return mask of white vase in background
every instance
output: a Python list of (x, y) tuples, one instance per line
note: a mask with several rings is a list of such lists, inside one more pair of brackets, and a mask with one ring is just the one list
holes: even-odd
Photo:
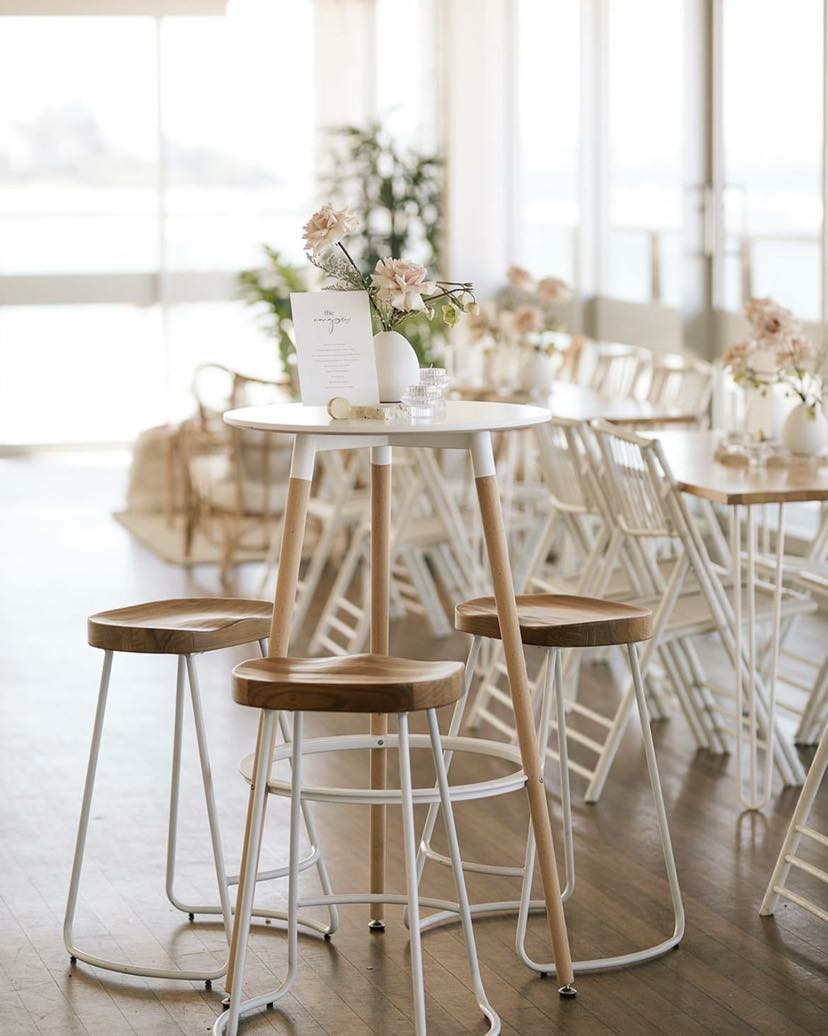
[(782, 422), (783, 405), (772, 384), (761, 388), (749, 386), (745, 390), (744, 432), (749, 439), (755, 441), (778, 441)]
[(522, 366), (520, 374), (520, 386), (526, 391), (538, 397), (547, 396), (551, 390), (554, 380), (556, 368), (555, 360), (549, 355), (543, 352), (532, 350)]
[(828, 423), (821, 406), (811, 406), (801, 402), (789, 413), (782, 430), (783, 443), (792, 453), (805, 456), (815, 456), (821, 453), (828, 442)]
[(398, 332), (393, 330), (380, 332), (374, 335), (374, 343), (380, 402), (399, 402), (407, 388), (419, 383), (419, 363), (416, 352), (406, 338)]
[(777, 361), (775, 353), (768, 349), (756, 348), (751, 361), (751, 365), (759, 382), (757, 386), (745, 385), (744, 432), (748, 439), (755, 441), (778, 441), (784, 416), (784, 401), (777, 390), (776, 381)]

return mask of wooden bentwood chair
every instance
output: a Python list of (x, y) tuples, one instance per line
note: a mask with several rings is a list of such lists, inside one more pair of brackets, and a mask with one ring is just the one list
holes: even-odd
[[(302, 907), (378, 902), (405, 905), (414, 921), (409, 928), (415, 1030), (418, 1036), (427, 1033), (418, 905), (446, 908), (446, 902), (418, 896), (413, 801), (441, 803), (457, 895), (457, 912), (462, 923), (474, 996), (492, 1034), (501, 1032), (500, 1019), (489, 1004), (482, 984), (438, 724), (437, 708), (456, 702), (464, 693), (464, 664), (450, 661), (425, 662), (372, 654), (319, 658), (264, 658), (243, 662), (234, 669), (233, 698), (239, 704), (263, 710), (256, 754), (242, 762), (242, 773), (253, 785), (241, 896), (235, 920), (235, 950), (228, 975), (229, 1005), (213, 1027), (214, 1036), (236, 1036), (240, 1017), (286, 996), (298, 972), (298, 911)], [(354, 804), (401, 805), (407, 894), (333, 894), (323, 887), (324, 896), (299, 896), (299, 813), (305, 799)], [(242, 1002), (242, 992), (258, 856), (261, 847), (268, 793), (290, 797), (288, 888), (288, 956), (286, 977), (278, 989)], [(398, 749), (400, 789), (346, 789), (303, 785), (303, 756), (344, 749)], [(303, 729), (304, 712), (397, 713), (398, 734), (342, 736), (304, 740)], [(412, 789), (410, 745), (431, 748), (437, 777), (437, 795), (430, 789)], [(293, 712), (292, 745), (280, 748), (270, 759), (268, 749), (278, 713)], [(429, 734), (409, 736), (409, 712), (426, 712)], [(286, 782), (270, 775), (272, 763), (291, 758), (291, 777)]]
[[(239, 879), (226, 873), (212, 779), (204, 719), (194, 656), (200, 653), (258, 642), (263, 654), (271, 623), (272, 603), (258, 600), (197, 598), (157, 601), (94, 614), (88, 620), (88, 644), (105, 652), (64, 923), (64, 943), (73, 964), (79, 960), (101, 969), (145, 977), (210, 983), (227, 972), (227, 963), (210, 971), (185, 970), (133, 964), (100, 957), (79, 948), (74, 942), (73, 929), (110, 682), (113, 655), (118, 652), (178, 656), (166, 870), (166, 895), (174, 907), (194, 920), (196, 915), (222, 916), (229, 944), (232, 920), (229, 890)], [(174, 888), (185, 686), (185, 669), (189, 686), (219, 897), (219, 905), (189, 905), (179, 900)], [(329, 886), (326, 869), (318, 849), (311, 815), (306, 812), (304, 817), (311, 848), (310, 855), (300, 862), (300, 869), (316, 865), (323, 888)], [(336, 911), (332, 907), (327, 927), (312, 919), (302, 919), (302, 926), (327, 935), (337, 926)], [(265, 880), (285, 876), (285, 868), (258, 873), (255, 880)], [(257, 910), (257, 915), (268, 919), (285, 920), (283, 911)], [(283, 723), (282, 735), (289, 739), (289, 731)]]

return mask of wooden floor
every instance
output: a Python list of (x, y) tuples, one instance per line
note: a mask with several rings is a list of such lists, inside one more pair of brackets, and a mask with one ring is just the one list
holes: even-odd
[[(210, 568), (188, 573), (157, 561), (108, 516), (121, 502), (125, 474), (115, 467), (5, 460), (0, 463), (0, 630), (0, 1034), (205, 1034), (219, 1008), (221, 992), (183, 983), (151, 983), (69, 965), (60, 934), (101, 656), (85, 644), (86, 613), (158, 597), (218, 592), (215, 574)], [(509, 1034), (785, 1034), (828, 1033), (828, 928), (794, 908), (781, 908), (774, 919), (761, 919), (756, 911), (797, 793), (782, 790), (763, 814), (738, 814), (734, 799), (733, 761), (694, 752), (683, 720), (677, 715), (654, 728), (687, 912), (687, 935), (680, 948), (661, 961), (619, 973), (579, 977), (577, 1000), (559, 1001), (553, 981), (543, 981), (519, 965), (513, 949), (513, 919), (501, 916), (476, 925), (487, 991)], [(78, 938), (88, 949), (155, 963), (168, 959), (193, 967), (222, 959), (222, 930), (210, 922), (191, 924), (163, 898), (163, 881), (175, 660), (117, 656), (77, 927)], [(574, 954), (581, 958), (614, 953), (657, 941), (669, 932), (670, 918), (639, 740), (631, 727), (600, 805), (585, 807), (575, 781), (578, 887), (567, 909)], [(406, 936), (395, 907), (385, 935), (368, 934), (365, 907), (343, 909), (342, 926), (331, 943), (303, 937), (301, 978), (280, 1008), (250, 1021), (245, 1032), (300, 1034), (404, 1033), (412, 1030)], [(230, 867), (237, 867), (246, 795), (236, 764), (252, 748), (256, 716), (230, 702), (227, 672), (245, 652), (224, 652), (199, 663)], [(468, 988), (460, 933), (452, 926), (424, 937), (430, 1034), (484, 1031)], [(519, 862), (527, 815), (520, 797), (457, 807), (464, 855), (499, 862)], [(205, 820), (188, 726), (179, 873), (182, 896), (212, 895)], [(365, 887), (367, 816), (357, 807), (319, 809), (324, 846), (338, 888)], [(258, 993), (276, 984), (285, 964), (284, 938), (272, 927), (255, 932), (247, 988)], [(393, 630), (393, 650), (423, 657), (463, 657), (463, 640), (430, 641), (413, 621)], [(286, 802), (273, 801), (263, 859), (280, 863), (286, 858)], [(618, 694), (611, 667), (588, 664), (582, 673), (587, 696)], [(517, 892), (509, 879), (471, 880), (472, 895), (501, 898)], [(390, 813), (390, 880), (402, 882), (399, 819)], [(361, 781), (368, 761), (357, 756), (337, 761), (338, 778)], [(431, 865), (425, 879), (438, 896), (451, 890), (449, 874)], [(545, 953), (543, 921), (533, 919), (531, 950)], [(285, 888), (279, 883), (262, 889), (261, 901), (284, 903)], [(814, 656), (825, 652), (825, 627), (810, 627)], [(487, 766), (465, 763), (458, 776), (481, 775)], [(312, 717), (310, 731), (334, 728), (325, 718)], [(416, 766), (421, 782), (431, 779), (425, 757)], [(828, 809), (824, 792), (817, 822), (826, 828)], [(321, 758), (310, 769), (321, 776), (332, 762)], [(359, 722), (346, 716), (333, 722), (356, 731)], [(241, 575), (251, 590), (254, 572)]]

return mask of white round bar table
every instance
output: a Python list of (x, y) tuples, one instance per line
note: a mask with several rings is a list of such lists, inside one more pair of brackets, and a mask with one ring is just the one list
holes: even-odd
[[(490, 433), (523, 429), (545, 423), (551, 417), (547, 410), (532, 406), (495, 402), (449, 401), (444, 418), (429, 420), (334, 420), (325, 408), (292, 403), (242, 408), (225, 413), (224, 421), (234, 427), (295, 435), (283, 527), (269, 648), (270, 657), (284, 657), (288, 650), (310, 488), (317, 451), (371, 448), (371, 575), (370, 648), (373, 653), (389, 653), (391, 456), (393, 446), (469, 450), (501, 631), (521, 757), (557, 975), (564, 994), (573, 994), (573, 972), (546, 798), (496, 476)], [(370, 806), (370, 893), (384, 893), (385, 833), (385, 805)], [(385, 788), (385, 752), (371, 751), (370, 787)], [(261, 722), (256, 747), (256, 762), (262, 752), (272, 760), (274, 744), (266, 741)], [(371, 927), (383, 928), (382, 903), (371, 904)], [(378, 715), (371, 718), (371, 735), (386, 733), (386, 717)], [(232, 974), (238, 939), (238, 925), (234, 923), (228, 977)], [(242, 859), (240, 874), (247, 872), (246, 859)]]

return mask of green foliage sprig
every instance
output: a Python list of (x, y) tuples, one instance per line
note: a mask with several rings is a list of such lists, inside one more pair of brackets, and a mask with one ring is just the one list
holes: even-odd
[(297, 380), (290, 300), (290, 292), (307, 290), (308, 284), (304, 269), (283, 258), (280, 252), (268, 246), (262, 245), (266, 263), (260, 267), (243, 270), (238, 276), (237, 281), (239, 296), (245, 303), (259, 309), (264, 329), (276, 338), (282, 370), (289, 375), (295, 389)]

